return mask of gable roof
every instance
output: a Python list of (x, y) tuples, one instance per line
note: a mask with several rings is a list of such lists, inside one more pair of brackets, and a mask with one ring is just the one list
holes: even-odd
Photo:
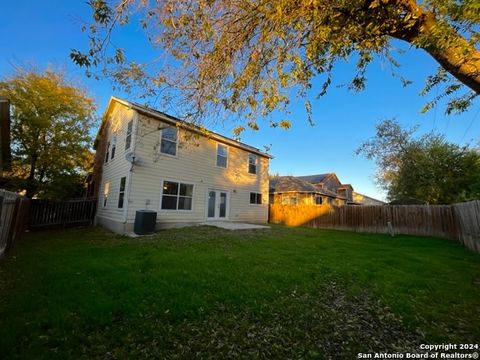
[(353, 195), (355, 199), (356, 196), (361, 196), (362, 198), (377, 202), (384, 204), (386, 204), (386, 202), (382, 200), (377, 199), (355, 191), (353, 191)]
[(306, 192), (316, 192), (317, 190), (315, 186), (307, 182), (302, 180), (297, 177), (289, 176), (280, 176), (270, 180), (270, 190), (274, 192), (287, 192), (291, 191)]
[(334, 173), (326, 173), (322, 174), (311, 175), (301, 176), (296, 177), (307, 182), (314, 184), (317, 184), (323, 182), (329, 176), (333, 174)]
[(297, 177), (312, 184), (318, 184), (323, 183), (330, 179), (334, 179), (336, 181), (341, 185), (341, 183), (335, 173), (326, 173), (322, 174), (310, 175), (301, 176)]
[(155, 109), (113, 96), (111, 96), (105, 114), (107, 114), (113, 102), (117, 102), (123, 105), (135, 110), (140, 113), (173, 126), (179, 126), (185, 129), (200, 135), (208, 137), (228, 145), (230, 145), (269, 159), (274, 157), (254, 147), (217, 133), (200, 127)]
[(301, 192), (316, 193), (332, 197), (345, 199), (345, 198), (332, 191), (325, 189), (319, 187), (304, 180), (299, 177), (289, 176), (279, 176), (270, 180), (269, 193)]

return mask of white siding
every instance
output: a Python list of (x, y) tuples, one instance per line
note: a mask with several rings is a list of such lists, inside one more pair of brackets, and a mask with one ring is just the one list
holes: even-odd
[[(268, 222), (268, 159), (257, 155), (259, 163), (256, 176), (248, 173), (248, 151), (228, 145), (228, 165), (226, 169), (216, 166), (216, 150), (218, 141), (200, 135), (193, 137), (179, 128), (179, 146), (175, 157), (159, 153), (160, 133), (159, 127), (165, 125), (154, 119), (139, 114), (135, 148), (135, 154), (138, 162), (133, 168), (131, 175), (131, 187), (128, 199), (128, 209), (127, 222), (132, 223), (135, 217), (135, 211), (141, 209), (148, 209), (158, 211), (157, 221), (160, 225), (178, 222), (202, 222), (206, 220), (206, 210), (207, 192), (210, 188), (228, 191), (230, 199), (228, 221)], [(161, 198), (161, 189), (163, 180), (169, 180), (195, 184), (192, 211), (178, 211), (160, 210)], [(262, 193), (262, 205), (250, 205), (250, 192)], [(118, 194), (119, 177), (123, 169), (115, 173), (111, 173), (117, 182), (112, 181), (111, 187), (112, 199), (116, 189)]]
[[(128, 121), (135, 119), (135, 111), (129, 109), (121, 104), (114, 102), (107, 116), (107, 128), (108, 130), (106, 135), (109, 141), (115, 136), (117, 137), (115, 155), (114, 159), (111, 159), (111, 150), (110, 148), (108, 161), (106, 164), (104, 159), (102, 177), (100, 187), (97, 217), (124, 223), (127, 201), (124, 201), (124, 205), (123, 209), (118, 209), (118, 203), (120, 184), (120, 178), (127, 177), (125, 200), (128, 193), (129, 179), (131, 164), (125, 160), (125, 153), (131, 151), (134, 145), (135, 136), (132, 136), (132, 144), (129, 150), (125, 151), (125, 141)], [(109, 195), (106, 207), (103, 207), (103, 202), (104, 184), (110, 182), (109, 189)], [(135, 123), (133, 129), (135, 132)]]

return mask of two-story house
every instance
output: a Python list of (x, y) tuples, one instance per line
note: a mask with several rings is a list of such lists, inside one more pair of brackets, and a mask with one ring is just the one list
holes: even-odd
[[(286, 176), (278, 176), (271, 179), (269, 188), (270, 196), (270, 204), (295, 205), (330, 205), (339, 206), (346, 205), (348, 200), (347, 197), (338, 192), (338, 187), (334, 187), (329, 183), (322, 183), (321, 181), (313, 183), (309, 182), (308, 179), (302, 179), (302, 177)], [(335, 175), (334, 178), (338, 180)]]
[(182, 121), (166, 114), (135, 103), (111, 97), (95, 142), (96, 153), (94, 171), (90, 184), (91, 194), (98, 197), (96, 223), (117, 233), (127, 233), (132, 231), (137, 210), (153, 210), (157, 212), (157, 228), (173, 226), (180, 224), (197, 224), (213, 220), (264, 223), (268, 222), (268, 169), (271, 156), (253, 147)]
[(271, 204), (296, 205), (331, 205), (335, 206), (352, 205), (382, 205), (385, 203), (380, 201), (359, 193), (355, 192), (351, 184), (342, 184), (334, 172), (322, 174), (300, 176), (296, 177), (292, 176), (278, 176), (270, 180), (270, 190), (269, 200)]

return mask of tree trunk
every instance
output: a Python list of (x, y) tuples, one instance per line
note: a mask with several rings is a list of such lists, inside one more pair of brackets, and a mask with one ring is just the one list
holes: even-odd
[(31, 155), (30, 164), (30, 170), (29, 175), (27, 179), (27, 182), (26, 197), (31, 198), (35, 195), (36, 189), (35, 180), (36, 164), (38, 159), (38, 155), (37, 154), (33, 154)]
[(30, 166), (30, 170), (29, 175), (27, 179), (29, 180), (33, 180), (35, 175), (36, 168), (36, 164), (38, 157), (38, 155), (37, 154), (33, 154), (31, 155)]
[(480, 51), (476, 48), (463, 37), (455, 31), (454, 27), (448, 27), (444, 24), (440, 24), (436, 18), (434, 13), (426, 11), (417, 5), (416, 1), (410, 0), (396, 0), (397, 5), (402, 6), (416, 21), (414, 25), (407, 29), (403, 28), (392, 31), (389, 35), (409, 43), (424, 50), (428, 53), (447, 71), (478, 94), (480, 94)]
[[(461, 82), (469, 87), (478, 94), (480, 94), (480, 52), (474, 49), (465, 57), (464, 52), (465, 46), (454, 46), (438, 51), (434, 49), (423, 49), (426, 51), (446, 70), (454, 76)], [(459, 37), (458, 41), (469, 44), (464, 39)]]

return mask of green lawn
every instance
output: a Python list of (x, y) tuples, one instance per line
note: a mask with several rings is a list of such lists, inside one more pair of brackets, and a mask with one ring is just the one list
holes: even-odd
[(275, 226), (269, 230), (233, 232), (209, 227), (197, 227), (163, 231), (152, 237), (133, 239), (114, 235), (97, 229), (28, 233), (9, 257), (0, 261), (0, 358), (86, 358), (124, 359), (129, 358), (315, 358), (354, 359), (357, 352), (417, 350), (420, 343), (471, 343), (480, 341), (480, 256), (451, 241), (423, 237), (377, 235)]

